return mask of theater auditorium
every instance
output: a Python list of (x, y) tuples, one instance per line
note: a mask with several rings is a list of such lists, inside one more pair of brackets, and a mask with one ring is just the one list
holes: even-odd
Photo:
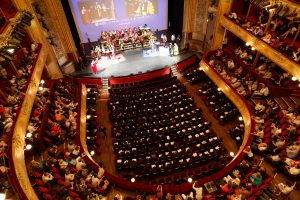
[(0, 156), (0, 200), (65, 200), (272, 200), (300, 200), (300, 0), (294, 0), (1, 0), (0, 7)]

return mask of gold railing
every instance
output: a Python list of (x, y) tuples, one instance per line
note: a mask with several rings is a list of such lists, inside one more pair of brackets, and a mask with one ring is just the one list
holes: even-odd
[(292, 75), (300, 79), (300, 64), (294, 61), (269, 45), (262, 40), (256, 37), (252, 34), (225, 16), (222, 16), (220, 22), (224, 27), (225, 28), (237, 36), (244, 41), (247, 42), (258, 51), (267, 57), (283, 69)]
[(42, 47), (39, 54), (26, 92), (19, 114), (16, 120), (15, 126), (13, 132), (11, 147), (11, 153), (10, 155), (14, 166), (10, 166), (11, 168), (12, 178), (18, 180), (14, 180), (14, 186), (16, 190), (19, 194), (20, 198), (34, 200), (38, 198), (30, 182), (25, 161), (24, 148), (25, 150), (25, 138), (27, 127), (28, 122), (30, 117), (32, 108), (39, 85), (43, 70), (46, 62), (47, 54), (44, 48)]
[(204, 60), (206, 56), (204, 56), (200, 63), (200, 69), (204, 71), (207, 76), (212, 80), (231, 101), (231, 102), (235, 104), (242, 116), (245, 128), (244, 133), (243, 141), (235, 157), (231, 162), (231, 163), (235, 162), (236, 158), (241, 157), (243, 153), (244, 148), (250, 144), (253, 136), (253, 135), (249, 134), (254, 131), (254, 122), (251, 117), (252, 113), (252, 110), (249, 105), (244, 98), (237, 93), (232, 87), (228, 85), (226, 81), (222, 78), (220, 74), (210, 67)]

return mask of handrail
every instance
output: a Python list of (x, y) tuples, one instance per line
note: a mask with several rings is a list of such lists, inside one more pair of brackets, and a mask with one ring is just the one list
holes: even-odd
[(228, 17), (226, 16), (222, 16), (220, 20), (220, 22), (223, 26), (225, 28), (246, 42), (247, 42), (258, 51), (267, 57), (283, 69), (299, 79), (300, 79), (300, 63), (297, 62), (293, 60), (289, 57), (279, 51), (261, 39), (256, 37), (255, 35), (241, 27), (240, 25), (233, 21)]
[[(245, 131), (243, 143), (234, 159), (223, 169), (209, 176), (202, 178), (197, 181), (198, 184), (202, 185), (207, 182), (215, 180), (224, 176), (230, 172), (237, 164), (241, 162), (244, 157), (245, 153), (243, 151), (245, 147), (251, 144), (253, 137), (252, 133), (253, 133), (255, 128), (255, 124), (251, 116), (253, 115), (252, 110), (247, 101), (243, 97), (239, 95), (231, 85), (227, 83), (227, 81), (218, 73), (205, 61), (206, 53), (202, 59), (203, 59), (200, 64), (201, 68), (223, 91), (231, 100), (237, 107), (240, 111), (244, 120), (245, 126)], [(81, 101), (78, 105), (81, 107), (79, 115), (80, 117), (80, 131), (77, 132), (76, 140), (81, 147), (86, 155), (84, 159), (89, 166), (94, 170), (97, 171), (99, 167), (97, 163), (93, 160), (88, 150), (86, 142), (86, 89), (85, 85), (82, 85), (81, 94), (82, 94)], [(106, 172), (105, 171), (104, 175), (110, 182), (121, 188), (133, 191), (152, 193), (156, 193), (156, 186), (142, 183), (133, 183), (122, 178), (116, 176)], [(185, 183), (178, 185), (169, 185), (163, 186), (163, 191), (167, 193), (175, 194), (182, 193), (186, 193), (192, 190), (192, 183)]]
[(25, 144), (25, 138), (27, 126), (30, 117), (31, 111), (34, 101), (39, 85), (43, 70), (46, 62), (47, 54), (44, 48), (41, 48), (36, 61), (34, 69), (30, 77), (28, 85), (24, 99), (21, 103), (22, 106), (17, 114), (15, 123), (13, 129), (13, 134), (12, 138), (9, 142), (8, 154), (10, 167), (10, 180), (14, 180), (12, 184), (15, 190), (17, 191), (20, 198), (25, 200), (27, 199), (34, 200), (38, 198), (29, 180), (25, 160), (24, 150)]

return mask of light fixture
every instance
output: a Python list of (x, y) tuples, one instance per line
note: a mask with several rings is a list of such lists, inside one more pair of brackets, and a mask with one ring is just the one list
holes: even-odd
[(89, 88), (88, 87), (87, 92), (90, 92), (91, 89)]
[(188, 178), (188, 182), (190, 183), (194, 180), (192, 178)]
[(41, 92), (43, 89), (43, 87), (41, 86), (38, 88)]
[(90, 119), (91, 117), (91, 115), (87, 115), (87, 119)]
[(243, 118), (241, 116), (237, 119), (239, 119), (239, 121), (243, 121)]
[(6, 196), (6, 194), (4, 193), (0, 193), (0, 200), (5, 200)]
[(250, 43), (248, 42), (245, 43), (246, 46), (250, 46)]
[(8, 51), (8, 52), (12, 54), (15, 52), (15, 49), (11, 48), (6, 50)]
[(131, 178), (131, 182), (135, 182), (135, 178)]
[(221, 88), (216, 89), (219, 91), (221, 91)]
[(26, 146), (26, 150), (30, 150), (32, 147), (32, 145), (31, 144), (27, 144)]
[(90, 153), (92, 157), (95, 153), (95, 152), (93, 149)]
[(291, 81), (296, 81), (297, 79), (298, 78), (293, 76), (291, 79), (293, 80)]
[(256, 49), (253, 47), (250, 49), (253, 51)]
[(41, 84), (44, 84), (46, 82), (43, 80), (41, 80)]
[(234, 152), (230, 152), (230, 156), (233, 157), (234, 157), (235, 153), (234, 155)]
[(28, 132), (26, 135), (27, 138), (31, 138), (32, 137), (32, 133)]

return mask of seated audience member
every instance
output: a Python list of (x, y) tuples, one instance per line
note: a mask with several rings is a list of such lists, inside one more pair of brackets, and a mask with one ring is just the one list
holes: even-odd
[(286, 195), (290, 194), (293, 190), (296, 184), (296, 182), (290, 187), (282, 183), (279, 183), (277, 186), (281, 192), (282, 194)]
[(260, 172), (255, 172), (257, 173), (252, 174), (251, 179), (254, 185), (257, 186), (261, 186), (262, 184), (262, 176)]
[(53, 177), (51, 173), (47, 172), (44, 172), (42, 176), (42, 180), (45, 184), (46, 183), (50, 181), (53, 180), (54, 177)]
[(226, 184), (222, 185), (220, 185), (221, 190), (226, 193), (231, 193), (233, 189), (232, 186), (233, 185), (232, 180), (229, 180)]
[(299, 145), (290, 145), (292, 146), (288, 146), (286, 149), (287, 157), (290, 158), (296, 158), (298, 156), (299, 150)]

